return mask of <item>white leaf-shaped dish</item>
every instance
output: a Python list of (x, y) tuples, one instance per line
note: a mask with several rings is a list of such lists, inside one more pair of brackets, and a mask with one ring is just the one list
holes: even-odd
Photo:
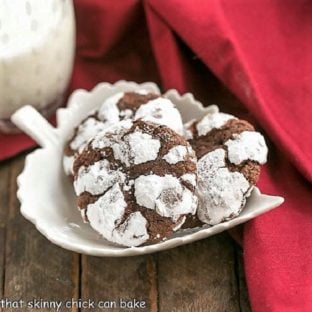
[[(21, 129), (35, 139), (42, 148), (37, 149), (26, 157), (24, 170), (18, 177), (18, 190), (17, 195), (21, 205), (21, 212), (25, 218), (33, 222), (39, 231), (52, 242), (64, 248), (81, 253), (97, 256), (131, 256), (151, 253), (190, 243), (226, 230), (247, 221), (280, 205), (283, 201), (283, 197), (263, 195), (256, 187), (250, 196), (242, 213), (235, 219), (213, 226), (181, 231), (174, 234), (170, 239), (157, 244), (139, 247), (126, 248), (113, 245), (100, 236), (87, 224), (83, 223), (81, 216), (76, 208), (73, 188), (68, 178), (64, 173), (62, 165), (62, 159), (63, 147), (66, 141), (71, 135), (75, 126), (88, 115), (90, 111), (98, 107), (108, 97), (120, 91), (128, 91), (142, 88), (159, 93), (158, 87), (153, 83), (136, 84), (132, 82), (120, 81), (113, 85), (106, 83), (99, 84), (90, 92), (79, 90), (75, 91), (70, 97), (67, 108), (62, 108), (57, 111), (57, 128), (53, 128), (41, 115), (30, 106), (26, 106), (17, 111), (12, 117), (12, 121)], [(213, 105), (205, 108), (190, 93), (180, 96), (176, 90), (170, 90), (164, 95), (175, 103), (182, 115), (183, 121), (187, 121), (194, 118), (198, 118), (209, 112), (218, 110), (217, 106)]]

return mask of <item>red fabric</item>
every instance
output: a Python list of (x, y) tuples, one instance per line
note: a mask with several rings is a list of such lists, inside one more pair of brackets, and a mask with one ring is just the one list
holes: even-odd
[[(245, 266), (250, 297), (253, 311), (260, 312), (308, 312), (312, 311), (312, 197), (311, 192), (312, 170), (311, 153), (312, 149), (311, 130), (312, 111), (308, 105), (312, 100), (312, 5), (310, 1), (274, 0), (193, 1), (165, 0), (125, 0), (121, 2), (106, 0), (75, 0), (78, 27), (77, 46), (77, 56), (71, 89), (79, 87), (90, 88), (100, 81), (115, 81), (119, 79), (142, 81), (152, 80), (158, 82), (166, 89), (172, 87), (184, 92), (190, 91), (207, 104), (215, 102), (226, 112), (233, 112), (242, 117), (256, 121), (266, 134), (271, 147), (268, 165), (263, 170), (259, 185), (263, 192), (283, 195), (286, 200), (284, 205), (246, 224), (244, 231)], [(29, 144), (22, 138), (9, 141), (8, 137), (0, 136), (0, 157), (4, 158), (25, 148)], [(221, 87), (208, 68), (239, 98), (240, 103), (227, 92), (216, 93)]]

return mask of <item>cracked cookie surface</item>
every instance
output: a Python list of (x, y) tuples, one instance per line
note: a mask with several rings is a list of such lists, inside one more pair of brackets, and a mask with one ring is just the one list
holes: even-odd
[(198, 183), (197, 192), (199, 200), (197, 215), (198, 219), (189, 215), (184, 227), (199, 226), (204, 223), (214, 225), (233, 218), (239, 215), (246, 202), (246, 199), (250, 194), (253, 187), (258, 181), (260, 172), (260, 166), (266, 162), (268, 150), (264, 138), (260, 133), (255, 131), (254, 127), (246, 121), (238, 119), (231, 115), (218, 112), (208, 114), (198, 121), (191, 121), (185, 125), (185, 135), (196, 152), (198, 159)]
[(134, 121), (125, 120), (120, 122), (106, 132), (98, 134), (95, 138), (91, 140), (74, 162), (74, 186), (78, 201), (78, 206), (87, 222), (109, 241), (126, 246), (138, 246), (145, 243), (154, 243), (165, 239), (182, 226), (187, 214), (195, 214), (197, 206), (197, 197), (195, 193), (197, 174), (196, 158), (194, 150), (185, 139), (170, 128), (141, 120)]
[(175, 106), (170, 100), (165, 98), (158, 94), (152, 93), (142, 89), (131, 92), (120, 92), (106, 99), (97, 111), (93, 112), (87, 117), (74, 129), (74, 133), (66, 145), (64, 151), (63, 166), (66, 174), (70, 176), (73, 174), (73, 164), (77, 156), (91, 139), (99, 132), (105, 131), (118, 122), (124, 120), (129, 119), (149, 121), (154, 123), (168, 126), (181, 135), (183, 132), (183, 126), (181, 117)]

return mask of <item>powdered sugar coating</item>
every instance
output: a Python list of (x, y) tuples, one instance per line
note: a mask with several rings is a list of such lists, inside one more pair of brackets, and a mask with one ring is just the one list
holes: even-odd
[(86, 209), (82, 209), (80, 210), (81, 216), (82, 218), (84, 223), (89, 223), (89, 222), (86, 215)]
[(149, 235), (147, 231), (147, 221), (142, 214), (138, 211), (131, 213), (128, 217), (119, 227), (114, 230), (113, 235), (116, 239), (116, 242), (125, 246), (131, 247), (140, 245), (145, 242), (149, 239)]
[[(120, 220), (115, 222), (115, 227), (110, 234), (102, 230), (98, 230), (104, 237), (111, 241), (127, 246), (136, 246), (132, 241), (134, 236), (141, 239), (138, 244), (166, 239), (173, 231), (181, 227), (185, 219), (184, 214), (194, 214), (197, 206), (197, 198), (195, 194), (195, 186), (191, 183), (187, 183), (181, 178), (185, 172), (195, 176), (192, 182), (196, 181), (196, 165), (194, 161), (196, 157), (194, 151), (184, 138), (168, 128), (140, 120), (136, 121), (123, 120), (93, 138), (76, 160), (74, 167), (75, 171), (74, 180), (75, 189), (78, 196), (78, 207), (85, 212), (87, 221), (93, 222), (92, 227), (97, 230), (104, 226), (106, 221), (100, 222), (99, 214), (105, 216), (105, 212), (89, 212), (90, 208), (95, 209), (102, 209), (101, 204), (111, 206), (106, 195), (118, 186), (118, 191), (122, 196), (126, 204)], [(162, 158), (175, 147), (183, 148), (183, 156), (177, 165), (167, 163), (163, 169), (164, 162)], [(154, 196), (154, 208), (148, 208), (138, 202), (136, 198), (139, 189), (140, 198), (144, 201), (143, 197), (149, 198), (151, 191), (158, 190), (158, 194)], [(144, 182), (138, 186), (141, 177), (148, 177), (145, 175), (154, 176), (160, 182), (156, 185)], [(89, 215), (94, 217), (89, 221)], [(129, 243), (128, 236), (132, 237)], [(118, 216), (114, 216), (116, 221)]]
[(217, 112), (215, 113), (209, 113), (202, 119), (197, 123), (196, 127), (198, 134), (198, 136), (204, 136), (208, 134), (211, 130), (216, 128), (216, 129), (220, 128), (224, 125), (225, 125), (228, 120), (237, 118), (232, 115), (224, 113)]
[(99, 109), (98, 114), (99, 119), (104, 121), (108, 121), (111, 123), (115, 123), (119, 121), (120, 117), (119, 118), (120, 111), (117, 105), (120, 99), (124, 96), (124, 92), (120, 92), (106, 99)]
[[(164, 98), (159, 95), (151, 93), (144, 89), (139, 89), (132, 92), (120, 92), (113, 95), (105, 100), (97, 112), (93, 112), (90, 116), (77, 127), (74, 136), (68, 145), (70, 152), (64, 155), (63, 164), (66, 175), (73, 175), (73, 163), (76, 157), (83, 149), (91, 138), (101, 131), (105, 131), (117, 123), (121, 121), (133, 119), (135, 120), (139, 119), (153, 122), (157, 124), (166, 125), (179, 133), (183, 132), (183, 126), (180, 114), (172, 102), (168, 99)], [(122, 156), (123, 151), (116, 149), (116, 153)], [(144, 156), (139, 158), (135, 161), (144, 161)], [(150, 151), (150, 155), (145, 155), (151, 157), (152, 151)], [(124, 161), (129, 162), (126, 157)], [(156, 144), (153, 149), (156, 150)], [(74, 155), (74, 159), (70, 157)]]
[[(107, 129), (110, 125), (110, 124), (102, 122), (91, 116), (90, 116), (77, 127), (76, 133), (73, 139), (70, 143), (69, 146), (71, 150), (75, 151), (74, 154), (81, 152), (86, 145), (89, 141), (91, 139), (98, 133)], [(69, 155), (71, 156), (64, 155), (63, 162), (64, 171), (68, 175), (73, 175), (73, 164), (76, 157), (75, 155)]]
[(192, 174), (188, 173), (183, 175), (182, 174), (181, 179), (184, 181), (195, 187), (196, 187), (197, 183), (197, 179), (196, 181), (197, 178), (195, 174)]
[[(111, 123), (115, 123), (121, 120), (121, 119), (132, 118), (136, 120), (140, 119), (158, 124), (165, 125), (174, 130), (179, 134), (183, 134), (183, 125), (181, 116), (179, 112), (176, 108), (174, 104), (167, 98), (159, 97), (155, 99), (150, 100), (146, 103), (141, 105), (140, 106), (135, 113), (131, 109), (121, 110), (118, 107), (118, 103), (123, 97), (127, 93), (123, 92), (120, 92), (106, 99), (99, 109), (98, 116), (100, 120), (107, 121)], [(133, 92), (142, 95), (147, 95), (148, 91), (143, 89)]]
[(78, 178), (74, 182), (74, 187), (76, 195), (80, 195), (84, 192), (88, 192), (93, 195), (101, 194), (116, 183), (124, 183), (125, 179), (125, 174), (118, 170), (113, 170), (110, 168), (110, 164), (105, 158), (87, 167), (83, 166), (79, 168), (78, 174)]
[[(133, 110), (130, 109), (120, 110), (118, 106), (119, 101), (125, 96), (126, 92), (120, 92), (113, 95), (106, 99), (100, 107), (98, 112), (98, 116), (100, 120), (107, 121), (111, 123), (116, 123), (122, 119), (127, 119), (132, 118), (134, 114)], [(150, 92), (144, 89), (139, 89), (134, 92), (134, 93), (142, 95), (146, 95)]]
[(133, 160), (133, 164), (138, 164), (157, 159), (160, 147), (160, 141), (157, 139), (155, 139), (150, 135), (141, 131), (135, 131), (127, 136), (127, 141), (129, 142), (130, 156)]
[(77, 129), (77, 133), (73, 139), (70, 143), (70, 148), (73, 150), (81, 151), (86, 145), (89, 141), (92, 138), (98, 133), (106, 129), (110, 126), (98, 120), (93, 117), (88, 117), (84, 122), (79, 125)]
[(146, 224), (147, 222), (140, 212), (135, 212), (129, 215), (126, 221), (121, 224), (122, 218), (125, 212), (127, 205), (121, 190), (119, 184), (114, 184), (114, 186), (109, 190), (94, 203), (88, 205), (87, 213), (86, 214), (91, 226), (105, 238), (112, 242), (130, 247), (139, 245), (145, 242), (149, 236), (146, 229)]
[(190, 129), (192, 126), (196, 121), (196, 119), (193, 119), (187, 122), (183, 125), (183, 136), (188, 140), (192, 140), (194, 137), (193, 133)]
[(182, 217), (180, 222), (177, 222), (176, 226), (173, 228), (173, 231), (176, 231), (180, 229), (183, 225), (186, 219), (186, 216), (184, 216)]
[(175, 164), (181, 161), (184, 161), (189, 152), (187, 147), (182, 145), (177, 145), (179, 146), (175, 146), (169, 150), (169, 152), (162, 158), (164, 159), (170, 164)]
[(124, 196), (118, 184), (116, 184), (102, 196), (94, 203), (88, 205), (87, 214), (88, 219), (92, 227), (100, 233), (106, 238), (109, 238), (113, 236), (113, 232), (116, 226), (116, 222), (120, 221), (124, 213), (127, 205), (125, 201)]
[(132, 132), (128, 134), (127, 133), (132, 126), (133, 126), (133, 122), (130, 120), (123, 120), (116, 125), (110, 128), (108, 136), (104, 136), (95, 137), (91, 144), (94, 149), (101, 149), (107, 147), (111, 147), (114, 153), (115, 159), (119, 160), (127, 166), (129, 166), (132, 164), (138, 164), (153, 160), (157, 158), (160, 147), (160, 142), (158, 139), (154, 139), (151, 135), (147, 133), (143, 133), (141, 129), (137, 128)]
[(75, 160), (75, 156), (68, 156), (64, 155), (63, 160), (63, 167), (66, 175), (72, 175), (73, 173), (73, 165)]
[(118, 143), (123, 135), (127, 133), (127, 132), (133, 125), (133, 124), (132, 120), (128, 119), (119, 122), (116, 124), (110, 127), (108, 131), (106, 136), (101, 133), (93, 138), (91, 142), (91, 145), (93, 149), (102, 149), (106, 147), (111, 147), (114, 143)]
[[(94, 148), (98, 148), (111, 147), (114, 153), (115, 159), (119, 160), (129, 167), (132, 164), (138, 164), (153, 160), (157, 158), (160, 147), (160, 141), (156, 139), (153, 139), (151, 135), (144, 133), (139, 129), (129, 134), (124, 135), (128, 129), (129, 130), (133, 123), (129, 120), (125, 120), (120, 123), (117, 127), (123, 126), (123, 130), (120, 127), (118, 135), (113, 135), (109, 138), (95, 139), (92, 144)], [(113, 127), (111, 132), (112, 134), (114, 129)], [(121, 136), (123, 138), (121, 141)]]
[(263, 136), (259, 132), (249, 131), (245, 131), (241, 133), (233, 135), (233, 139), (228, 140), (225, 144), (227, 146), (228, 154), (228, 158), (231, 163), (238, 165), (247, 160), (252, 160), (262, 164), (266, 163), (267, 159), (268, 148), (267, 147)]
[(181, 116), (179, 112), (173, 103), (169, 99), (160, 97), (146, 103), (146, 104), (141, 105), (135, 114), (134, 118), (135, 120), (140, 119), (158, 124), (167, 126), (175, 131), (181, 135), (183, 135), (183, 125)]
[(225, 161), (226, 154), (223, 148), (219, 148), (203, 156), (198, 162), (198, 187), (197, 191), (199, 199), (199, 202), (197, 214), (200, 220), (211, 225), (214, 225), (238, 215), (244, 205), (251, 186), (244, 176), (244, 175), (238, 172), (231, 172), (227, 167)]
[(190, 190), (183, 186), (178, 178), (168, 174), (167, 173), (164, 177), (153, 174), (152, 175), (140, 176), (136, 179), (134, 185), (136, 202), (140, 205), (146, 208), (155, 210), (160, 216), (173, 218), (173, 220), (177, 220), (181, 215), (190, 213), (194, 215), (197, 205), (197, 198)]

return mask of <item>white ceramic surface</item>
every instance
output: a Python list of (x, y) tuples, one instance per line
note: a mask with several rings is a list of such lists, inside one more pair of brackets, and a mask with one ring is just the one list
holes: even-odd
[[(69, 180), (64, 173), (62, 165), (62, 153), (64, 144), (71, 135), (74, 127), (92, 110), (98, 107), (104, 99), (120, 91), (128, 91), (142, 88), (156, 92), (160, 91), (154, 83), (137, 84), (132, 82), (120, 81), (113, 85), (106, 83), (99, 84), (90, 92), (79, 90), (75, 91), (69, 99), (68, 107), (57, 110), (57, 128), (53, 128), (45, 119), (30, 106), (26, 106), (17, 111), (12, 117), (12, 121), (21, 129), (35, 139), (42, 148), (37, 149), (26, 157), (25, 166), (23, 171), (18, 178), (18, 189), (17, 196), (21, 203), (21, 212), (23, 216), (35, 224), (38, 230), (52, 242), (64, 248), (81, 253), (97, 256), (131, 256), (145, 254), (159, 251), (190, 243), (226, 230), (249, 220), (278, 206), (285, 200), (281, 197), (264, 195), (255, 187), (243, 211), (240, 216), (230, 221), (213, 226), (177, 232), (168, 240), (157, 244), (146, 246), (129, 248), (116, 246), (111, 244), (97, 234), (88, 224), (84, 224), (75, 204), (73, 188)], [(187, 121), (191, 119), (200, 117), (209, 111), (215, 111), (219, 109), (215, 105), (204, 108), (200, 102), (196, 101), (191, 94), (180, 95), (174, 90), (170, 90), (164, 95), (175, 103), (182, 115), (183, 121)]]

